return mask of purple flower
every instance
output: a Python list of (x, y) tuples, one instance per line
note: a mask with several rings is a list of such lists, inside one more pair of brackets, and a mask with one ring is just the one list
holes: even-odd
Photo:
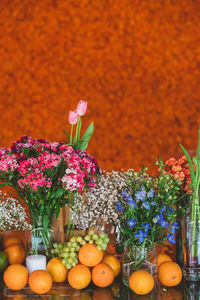
[(116, 211), (124, 211), (124, 209), (123, 205), (118, 202), (115, 203), (116, 207)]
[(154, 190), (152, 188), (147, 194), (148, 199), (149, 198), (152, 198), (154, 195)]

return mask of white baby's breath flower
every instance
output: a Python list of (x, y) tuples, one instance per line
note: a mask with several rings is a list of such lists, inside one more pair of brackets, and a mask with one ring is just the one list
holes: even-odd
[[(98, 178), (94, 187), (87, 192), (79, 196), (75, 199), (72, 214), (72, 219), (74, 224), (78, 227), (82, 229), (86, 229), (97, 225), (103, 221), (107, 224), (115, 225), (115, 226), (119, 224), (119, 216), (116, 210), (116, 204), (115, 204), (120, 196), (122, 191), (126, 188), (127, 184), (127, 173), (123, 173), (119, 171), (114, 171), (110, 172), (105, 172)], [(126, 172), (132, 172), (130, 170)]]
[(17, 200), (7, 196), (4, 192), (4, 195), (0, 189), (0, 231), (16, 230), (20, 230), (31, 229), (31, 226), (26, 222), (27, 217), (26, 213), (24, 209), (19, 203)]

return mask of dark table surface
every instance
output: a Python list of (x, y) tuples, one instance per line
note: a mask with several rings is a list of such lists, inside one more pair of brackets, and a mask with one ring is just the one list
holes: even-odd
[[(33, 299), (37, 300), (41, 299), (50, 300), (62, 300), (67, 299), (72, 300), (113, 300), (117, 299), (124, 300), (169, 300), (200, 300), (200, 283), (189, 283), (182, 281), (178, 286), (169, 288), (164, 287), (158, 282), (156, 282), (154, 289), (150, 294), (142, 296), (136, 295), (127, 287), (124, 285), (120, 278), (115, 279), (114, 283), (110, 286), (106, 288), (99, 288), (92, 285), (81, 291), (70, 288), (66, 283), (59, 284), (55, 284), (51, 290), (47, 295), (37, 295), (31, 292), (28, 287), (22, 290), (18, 291), (12, 291), (6, 288), (1, 286), (1, 290), (0, 299), (13, 300), (26, 300)], [(2, 277), (0, 282), (2, 285)]]

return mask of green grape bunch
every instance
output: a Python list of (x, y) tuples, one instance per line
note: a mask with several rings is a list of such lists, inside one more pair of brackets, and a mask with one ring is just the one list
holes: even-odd
[(68, 270), (75, 266), (79, 263), (78, 258), (78, 253), (81, 247), (87, 243), (92, 244), (96, 246), (98, 250), (103, 250), (104, 252), (107, 248), (108, 242), (109, 242), (109, 238), (107, 234), (105, 233), (96, 234), (94, 230), (90, 230), (86, 236), (85, 237), (79, 236), (72, 236), (69, 242), (59, 243), (54, 243), (51, 252), (52, 257), (60, 257), (62, 258), (62, 262), (66, 267)]

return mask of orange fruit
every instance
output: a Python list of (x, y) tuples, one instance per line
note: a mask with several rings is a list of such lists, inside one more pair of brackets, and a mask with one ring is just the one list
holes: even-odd
[(103, 263), (101, 263), (97, 265), (92, 269), (92, 280), (95, 285), (99, 287), (106, 287), (113, 283), (114, 279), (114, 272), (112, 268), (107, 264)]
[(12, 236), (5, 238), (3, 241), (3, 247), (6, 248), (13, 245), (18, 244), (22, 245), (21, 244), (21, 243), (20, 239), (14, 236)]
[(144, 270), (138, 270), (134, 272), (133, 272), (130, 277), (129, 280), (129, 286), (132, 291), (139, 295), (145, 295), (152, 291), (152, 290), (154, 286), (154, 279), (152, 275), (148, 272)]
[(28, 282), (30, 288), (34, 293), (39, 294), (44, 294), (48, 292), (49, 292), (52, 287), (52, 278), (48, 271), (42, 270), (37, 270), (35, 271), (34, 271), (30, 274)]
[(93, 244), (86, 244), (82, 246), (79, 251), (78, 256), (80, 263), (86, 266), (91, 267), (92, 267), (98, 264), (102, 261), (103, 257), (103, 252), (102, 250), (98, 250)]
[(172, 261), (172, 258), (166, 254), (163, 253), (159, 253), (157, 256), (157, 267), (158, 267), (163, 263), (167, 261)]
[(158, 270), (158, 277), (161, 283), (166, 286), (170, 287), (178, 285), (181, 282), (182, 278), (182, 271), (180, 267), (177, 263), (170, 261), (168, 261), (161, 264)]
[(109, 288), (97, 288), (99, 289), (95, 289), (93, 293), (92, 299), (95, 300), (110, 300), (114, 299), (114, 296), (112, 292)]
[(54, 282), (60, 283), (65, 281), (67, 277), (67, 273), (68, 271), (67, 269), (62, 262), (62, 258), (53, 257), (48, 263), (47, 266), (47, 270), (50, 274)]
[(18, 290), (22, 289), (27, 285), (28, 279), (28, 270), (23, 266), (19, 264), (11, 264), (5, 271), (3, 277), (5, 283), (7, 287), (13, 290)]
[(103, 263), (105, 263), (109, 265), (113, 270), (114, 271), (114, 275), (115, 277), (119, 275), (121, 269), (121, 265), (119, 260), (113, 255), (105, 255), (103, 259)]
[(91, 280), (91, 273), (88, 267), (84, 265), (80, 264), (79, 264), (72, 268), (71, 268), (68, 274), (68, 281), (69, 285), (75, 289), (82, 289), (88, 286)]
[(25, 258), (25, 251), (24, 247), (20, 244), (13, 244), (8, 247), (6, 247), (4, 251), (8, 256), (9, 265), (10, 264), (22, 264), (24, 262)]

